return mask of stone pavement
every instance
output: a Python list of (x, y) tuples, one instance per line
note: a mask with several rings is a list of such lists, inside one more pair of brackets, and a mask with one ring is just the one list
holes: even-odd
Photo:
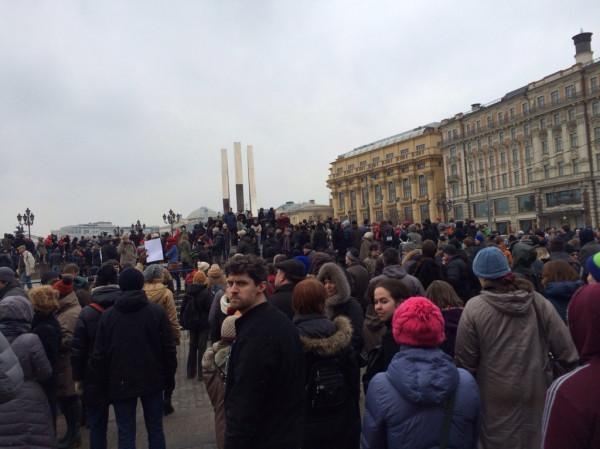
[[(213, 410), (203, 383), (195, 379), (187, 380), (186, 375), (186, 361), (188, 346), (188, 331), (182, 331), (182, 342), (178, 349), (178, 367), (176, 377), (176, 388), (173, 394), (173, 405), (175, 409), (174, 413), (164, 418), (163, 422), (165, 431), (167, 448), (172, 449), (216, 449), (214, 434)], [(141, 402), (138, 402), (137, 429), (137, 449), (144, 449), (148, 447), (142, 412)], [(117, 449), (117, 430), (113, 412), (111, 407), (108, 431), (108, 448)], [(88, 430), (82, 427), (82, 449), (89, 449)], [(64, 430), (64, 423), (59, 416), (59, 437)]]

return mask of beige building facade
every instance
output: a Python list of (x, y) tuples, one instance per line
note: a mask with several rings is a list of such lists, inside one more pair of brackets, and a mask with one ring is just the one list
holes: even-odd
[(295, 225), (299, 224), (306, 220), (307, 223), (323, 222), (332, 217), (333, 217), (334, 212), (333, 208), (329, 205), (316, 204), (315, 200), (309, 200), (308, 202), (300, 203), (295, 203), (291, 201), (287, 202), (275, 210), (277, 216), (282, 213), (287, 215), (290, 220), (290, 224)]
[(486, 105), (473, 104), (470, 111), (442, 121), (439, 129), (442, 137), (441, 147), (446, 180), (445, 189), (450, 218), (461, 220), (472, 218), (479, 224), (487, 223), (502, 233), (569, 224), (573, 227), (599, 226), (600, 182), (600, 60), (594, 60), (591, 51), (591, 33), (581, 33), (573, 38), (576, 45), (576, 63), (572, 66), (521, 87)]
[(331, 165), (327, 185), (331, 192), (334, 217), (341, 220), (347, 219), (362, 222), (367, 219), (373, 222), (391, 221), (395, 224), (399, 222), (421, 222), (428, 218), (432, 220), (445, 217), (447, 203), (445, 195), (441, 147), (441, 135), (436, 122), (359, 147), (338, 157)]

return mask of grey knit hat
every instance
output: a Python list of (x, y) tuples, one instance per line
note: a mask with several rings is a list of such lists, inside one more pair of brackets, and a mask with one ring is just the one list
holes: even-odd
[(144, 270), (143, 274), (145, 282), (151, 282), (155, 280), (162, 280), (163, 276), (164, 268), (160, 265), (154, 264), (149, 266)]

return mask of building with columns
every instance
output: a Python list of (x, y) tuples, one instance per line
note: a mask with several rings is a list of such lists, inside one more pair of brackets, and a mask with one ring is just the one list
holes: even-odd
[(591, 33), (582, 33), (573, 37), (576, 49), (575, 64), (510, 92), (499, 99), (485, 105), (473, 104), (468, 112), (458, 114), (441, 122), (443, 164), (446, 175), (445, 194), (451, 209), (449, 216), (458, 220), (472, 218), (478, 223), (486, 223), (501, 233), (568, 224), (579, 227), (586, 225), (599, 226), (600, 182), (600, 60), (593, 60), (591, 48)]
[(361, 222), (366, 219), (375, 222), (390, 220), (394, 223), (403, 222), (421, 222), (427, 218), (432, 220), (445, 218), (447, 202), (445, 197), (444, 178), (441, 149), (441, 135), (437, 123), (430, 124), (362, 146), (341, 155), (331, 164), (327, 185), (331, 191), (334, 217), (342, 220), (347, 219)]

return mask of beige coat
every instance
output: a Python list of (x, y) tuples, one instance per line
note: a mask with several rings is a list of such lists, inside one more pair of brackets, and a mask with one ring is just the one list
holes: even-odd
[(72, 396), (76, 394), (72, 377), (71, 358), (71, 345), (75, 328), (81, 309), (77, 296), (74, 291), (59, 300), (59, 307), (56, 316), (61, 328), (61, 345), (58, 358), (56, 363), (57, 395), (59, 398)]
[[(540, 447), (541, 423), (547, 386), (548, 348), (560, 361), (573, 366), (577, 363), (578, 356), (568, 330), (551, 303), (538, 293), (519, 290), (508, 293), (495, 293), (485, 289), (481, 294), (468, 301), (460, 319), (456, 343), (456, 359), (458, 366), (468, 369), (475, 377), (480, 389), (482, 412), (482, 423), (478, 448), (483, 449), (530, 449)], [(548, 347), (538, 331), (536, 308), (547, 330)]]
[(137, 261), (137, 249), (133, 242), (129, 241), (121, 241), (118, 246), (117, 251), (120, 257), (120, 265), (123, 266), (127, 264), (135, 265)]
[(170, 322), (176, 344), (179, 345), (180, 343), (181, 334), (180, 325), (178, 320), (176, 307), (173, 294), (165, 285), (160, 282), (154, 282), (150, 283), (146, 283), (143, 288), (150, 302), (157, 304), (163, 307), (167, 315)]
[(228, 357), (230, 352), (230, 345), (224, 343), (219, 341), (206, 350), (203, 356), (202, 363), (202, 370), (203, 378), (207, 392), (214, 410), (214, 422), (216, 442), (218, 449), (224, 449), (225, 423), (225, 409), (224, 405), (225, 387), (225, 383), (224, 374), (226, 374)]

